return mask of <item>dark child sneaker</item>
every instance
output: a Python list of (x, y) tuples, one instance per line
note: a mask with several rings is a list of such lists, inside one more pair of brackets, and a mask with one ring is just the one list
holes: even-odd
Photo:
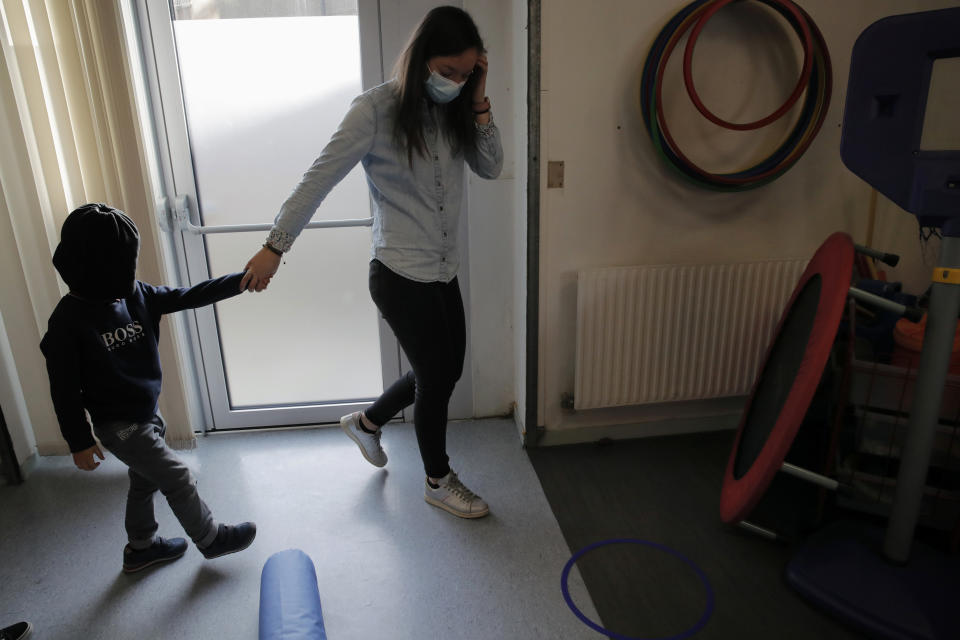
[(123, 555), (123, 572), (128, 573), (137, 572), (155, 564), (171, 561), (180, 558), (185, 552), (187, 548), (187, 541), (182, 538), (167, 539), (157, 536), (151, 546), (142, 550), (135, 550), (126, 544)]
[(32, 632), (32, 625), (28, 622), (18, 622), (16, 624), (0, 629), (0, 640), (21, 640), (27, 637)]
[(236, 525), (229, 525), (219, 524), (218, 532), (213, 542), (209, 546), (199, 549), (206, 559), (211, 559), (243, 550), (251, 545), (256, 535), (256, 525), (252, 522), (246, 522)]

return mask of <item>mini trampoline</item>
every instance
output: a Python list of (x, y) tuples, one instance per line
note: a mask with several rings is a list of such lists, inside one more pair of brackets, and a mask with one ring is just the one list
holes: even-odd
[(854, 243), (846, 233), (835, 233), (828, 238), (816, 252), (799, 281), (782, 316), (773, 342), (744, 411), (725, 474), (721, 498), (721, 518), (726, 524), (742, 521), (756, 505), (780, 470), (807, 412), (827, 363), (846, 304), (854, 259)]

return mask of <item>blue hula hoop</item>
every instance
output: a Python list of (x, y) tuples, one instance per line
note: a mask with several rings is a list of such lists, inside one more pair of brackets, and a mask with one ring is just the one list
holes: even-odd
[[(706, 624), (713, 612), (715, 601), (713, 589), (705, 573), (691, 560), (672, 548), (653, 542), (636, 539), (623, 538), (603, 540), (589, 545), (574, 553), (564, 567), (561, 577), (561, 589), (565, 600), (568, 606), (579, 619), (592, 629), (617, 640), (681, 640), (689, 637), (700, 631)], [(700, 618), (694, 625), (678, 634), (672, 636), (655, 638), (642, 638), (627, 636), (608, 630), (591, 620), (575, 605), (569, 591), (568, 580), (570, 572), (578, 559), (596, 548), (613, 544), (638, 544), (654, 548), (668, 553), (680, 559), (695, 572), (706, 589), (707, 599), (706, 609)]]

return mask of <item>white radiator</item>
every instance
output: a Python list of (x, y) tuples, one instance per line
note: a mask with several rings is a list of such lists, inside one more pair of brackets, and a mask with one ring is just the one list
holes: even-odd
[(746, 395), (750, 390), (782, 312), (808, 261), (803, 259), (720, 265), (668, 265), (588, 269), (578, 272), (577, 331), (574, 407), (584, 409)]

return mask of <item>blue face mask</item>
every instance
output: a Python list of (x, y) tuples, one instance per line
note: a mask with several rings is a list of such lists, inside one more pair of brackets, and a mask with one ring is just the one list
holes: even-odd
[(443, 76), (435, 71), (430, 71), (430, 74), (426, 81), (426, 85), (427, 93), (434, 102), (440, 104), (445, 104), (450, 102), (456, 98), (465, 84), (465, 82), (457, 83)]

